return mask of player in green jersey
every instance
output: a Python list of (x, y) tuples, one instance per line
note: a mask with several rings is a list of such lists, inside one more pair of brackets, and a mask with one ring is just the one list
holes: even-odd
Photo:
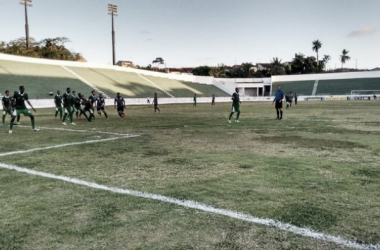
[[(93, 90), (92, 89), (91, 94), (88, 98), (88, 102), (92, 105), (92, 110), (95, 110), (95, 106), (96, 102), (97, 99), (95, 90)], [(95, 119), (95, 116), (92, 118)]]
[(28, 95), (29, 94), (25, 93), (25, 89), (22, 85), (19, 88), (20, 91), (17, 93), (15, 93), (12, 99), (11, 104), (12, 108), (14, 109), (12, 115), (12, 120), (11, 120), (9, 133), (11, 134), (12, 132), (13, 127), (15, 118), (21, 114), (24, 114), (24, 116), (29, 116), (31, 120), (33, 130), (35, 131), (39, 131), (35, 126), (35, 122), (34, 115), (26, 108), (25, 101), (27, 102), (32, 109), (36, 112), (36, 111), (31, 104), (28, 99)]
[(55, 106), (56, 106), (55, 119), (56, 121), (58, 113), (60, 114), (60, 119), (62, 122), (62, 110), (63, 112), (62, 105), (62, 95), (61, 97), (60, 92), (58, 89), (57, 94), (54, 98)]
[(231, 119), (235, 111), (237, 114), (235, 122), (239, 122), (240, 110), (240, 103), (241, 105), (239, 94), (239, 89), (237, 88), (235, 88), (235, 93), (233, 93), (232, 98), (232, 109), (229, 118), (229, 123), (231, 123)]
[(62, 122), (63, 120), (62, 125), (66, 125), (66, 120), (67, 116), (69, 116), (71, 125), (75, 125), (75, 123), (73, 123), (73, 114), (74, 110), (73, 106), (74, 102), (74, 98), (72, 94), (71, 93), (71, 89), (69, 88), (68, 87), (65, 94), (63, 94), (63, 105), (65, 109), (65, 113)]
[(5, 125), (5, 118), (7, 114), (11, 115), (12, 117), (11, 110), (11, 98), (8, 90), (5, 91), (5, 95), (2, 99), (3, 113), (2, 120), (2, 124)]
[(198, 95), (194, 94), (193, 99), (193, 106), (196, 107), (197, 103), (197, 96)]

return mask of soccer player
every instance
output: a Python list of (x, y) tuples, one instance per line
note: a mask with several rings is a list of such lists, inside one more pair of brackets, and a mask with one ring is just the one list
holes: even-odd
[(194, 94), (193, 101), (193, 106), (196, 107), (197, 102), (197, 98), (196, 94)]
[[(14, 125), (21, 125), (19, 121), (20, 121), (20, 117), (22, 116), (18, 115), (17, 116), (17, 122), (14, 123)], [(18, 94), (18, 91), (14, 91), (14, 95)], [(11, 104), (12, 106), (12, 101), (15, 102), (15, 101), (12, 96)]]
[(273, 101), (274, 104), (275, 102), (275, 107), (277, 114), (277, 116), (276, 120), (282, 120), (283, 118), (282, 103), (283, 105), (284, 94), (282, 90), (281, 91), (281, 86), (278, 86), (277, 91), (275, 93), (275, 97)]
[(153, 102), (154, 106), (154, 110), (155, 114), (157, 109), (158, 110), (160, 114), (160, 109), (158, 107), (158, 101), (157, 92), (156, 94), (155, 92)]
[(12, 97), (11, 99), (10, 94), (8, 90), (5, 91), (5, 95), (2, 99), (3, 112), (2, 121), (2, 125), (5, 125), (5, 118), (7, 114), (11, 115), (12, 117), (11, 108), (11, 103)]
[(294, 95), (295, 105), (297, 105), (298, 96), (296, 92)]
[(286, 109), (290, 109), (288, 108), (292, 105), (290, 105), (290, 100), (291, 96), (290, 98), (290, 93), (288, 93), (285, 95), (286, 105)]
[(74, 109), (76, 114), (76, 119), (81, 119), (81, 116), (79, 116), (79, 111), (81, 111), (80, 115), (84, 113), (81, 106), (81, 102), (79, 96), (76, 96), (76, 91), (72, 91), (74, 105)]
[(32, 128), (35, 132), (40, 130), (35, 127), (35, 122), (34, 115), (26, 108), (25, 101), (27, 102), (32, 109), (32, 110), (36, 112), (36, 111), (33, 107), (28, 99), (28, 95), (25, 91), (24, 85), (19, 87), (19, 92), (14, 94), (11, 104), (13, 109), (12, 120), (11, 119), (9, 134), (12, 134), (13, 124), (14, 126), (14, 121), (16, 117), (22, 114), (25, 116), (29, 116), (31, 120)]
[(117, 104), (117, 110), (118, 114), (122, 119), (123, 121), (125, 118), (125, 111), (124, 113), (125, 105), (125, 101), (123, 97), (121, 97), (120, 93), (117, 93), (117, 95), (114, 101), (114, 107), (115, 109)]
[[(89, 97), (87, 101), (89, 101), (92, 106), (92, 110), (94, 110), (96, 101), (97, 99), (95, 90), (93, 90), (92, 89), (91, 94)], [(95, 116), (92, 118), (95, 119)]]
[(229, 116), (229, 123), (231, 123), (231, 119), (235, 111), (237, 112), (237, 114), (235, 122), (239, 122), (240, 112), (240, 103), (241, 105), (239, 94), (239, 89), (237, 88), (235, 88), (235, 93), (233, 93), (232, 98), (232, 108), (231, 112)]
[(73, 106), (74, 102), (74, 98), (72, 94), (71, 93), (71, 89), (67, 87), (66, 91), (67, 92), (63, 94), (63, 105), (65, 109), (65, 113), (62, 121), (62, 125), (66, 125), (66, 119), (68, 115), (69, 117), (71, 126), (76, 124), (73, 122), (73, 114), (74, 110)]
[[(84, 106), (84, 110), (80, 112), (83, 113), (89, 122), (91, 122), (91, 121), (95, 116), (94, 117), (94, 112), (93, 107), (91, 101), (88, 100), (84, 98), (84, 95), (80, 94), (78, 94), (81, 100), (81, 104), (85, 105)], [(87, 112), (87, 110), (90, 114), (90, 115), (88, 118), (85, 112)]]
[(56, 121), (58, 113), (60, 114), (60, 119), (62, 122), (62, 95), (61, 97), (60, 92), (58, 89), (57, 94), (54, 98), (55, 105), (56, 105), (55, 119)]
[(98, 113), (100, 117), (101, 115), (101, 111), (103, 112), (107, 120), (108, 118), (108, 116), (106, 112), (105, 111), (105, 99), (103, 98), (103, 94), (100, 93), (99, 96), (96, 101), (97, 105), (97, 113)]
[(214, 106), (215, 106), (215, 96), (216, 95), (212, 94), (212, 100), (211, 105)]

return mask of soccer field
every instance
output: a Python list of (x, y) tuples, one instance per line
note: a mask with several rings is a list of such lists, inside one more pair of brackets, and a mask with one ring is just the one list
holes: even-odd
[[(161, 105), (161, 113), (154, 114), (152, 106), (127, 106), (127, 118), (122, 122), (113, 107), (107, 107), (110, 119), (97, 116), (93, 123), (78, 119), (75, 126), (62, 126), (60, 122), (54, 120), (54, 109), (36, 110), (36, 125), (42, 130), (33, 133), (28, 117), (21, 117), (22, 126), (14, 126), (13, 134), (8, 135), (8, 125), (0, 128), (0, 249), (343, 249), (349, 246), (366, 249), (380, 249), (380, 116), (379, 101), (303, 102), (284, 112), (284, 121), (277, 121), (274, 107), (268, 102), (243, 103), (240, 123), (227, 123), (231, 104), (202, 105)], [(255, 218), (271, 219), (296, 226), (301, 230), (297, 235), (292, 229), (281, 223), (267, 225), (236, 216), (236, 211)], [(207, 209), (206, 205), (229, 212), (217, 214), (219, 210)], [(311, 238), (317, 231), (324, 239)], [(130, 190), (145, 192), (136, 194)], [(5, 121), (9, 125), (9, 115)], [(334, 242), (332, 235), (338, 237)]]

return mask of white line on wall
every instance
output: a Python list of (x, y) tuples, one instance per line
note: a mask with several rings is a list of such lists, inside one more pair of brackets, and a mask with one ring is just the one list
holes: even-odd
[(171, 95), (171, 94), (160, 87), (152, 81), (146, 78), (138, 73), (136, 73), (139, 77), (149, 82), (150, 83), (156, 88), (167, 94), (169, 96), (173, 98), (175, 96)]
[(319, 80), (316, 80), (314, 84), (312, 92), (312, 96), (315, 96), (317, 92), (317, 88), (318, 86)]
[(103, 94), (105, 98), (110, 98), (107, 94), (99, 89), (94, 85), (89, 82), (85, 79), (70, 69), (65, 66), (61, 65), (61, 67), (73, 75), (81, 81), (92, 88), (93, 89), (97, 91), (98, 92)]
[(57, 180), (89, 187), (91, 188), (108, 191), (115, 193), (123, 194), (138, 197), (155, 200), (172, 204), (175, 204), (183, 207), (195, 209), (210, 213), (216, 214), (249, 222), (262, 225), (273, 227), (302, 236), (309, 237), (335, 243), (347, 247), (359, 249), (380, 250), (380, 244), (364, 244), (337, 236), (320, 233), (311, 229), (307, 228), (298, 227), (291, 224), (285, 223), (271, 219), (261, 218), (255, 217), (251, 215), (242, 213), (235, 211), (217, 208), (209, 205), (189, 200), (181, 200), (157, 194), (136, 191), (127, 189), (123, 189), (114, 187), (110, 187), (87, 181), (69, 177), (56, 175), (11, 165), (0, 163), (0, 168), (11, 170), (15, 170), (15, 171)]

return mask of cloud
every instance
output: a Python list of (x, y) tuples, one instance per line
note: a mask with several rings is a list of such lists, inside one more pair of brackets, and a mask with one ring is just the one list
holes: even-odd
[(363, 28), (356, 30), (353, 31), (348, 34), (348, 37), (351, 38), (359, 37), (367, 35), (370, 35), (376, 32), (375, 28), (371, 27), (363, 27)]
[(140, 35), (141, 34), (147, 35), (151, 33), (150, 32), (145, 30), (140, 31)]
[(148, 38), (145, 40), (149, 42), (155, 40), (152, 38)]

